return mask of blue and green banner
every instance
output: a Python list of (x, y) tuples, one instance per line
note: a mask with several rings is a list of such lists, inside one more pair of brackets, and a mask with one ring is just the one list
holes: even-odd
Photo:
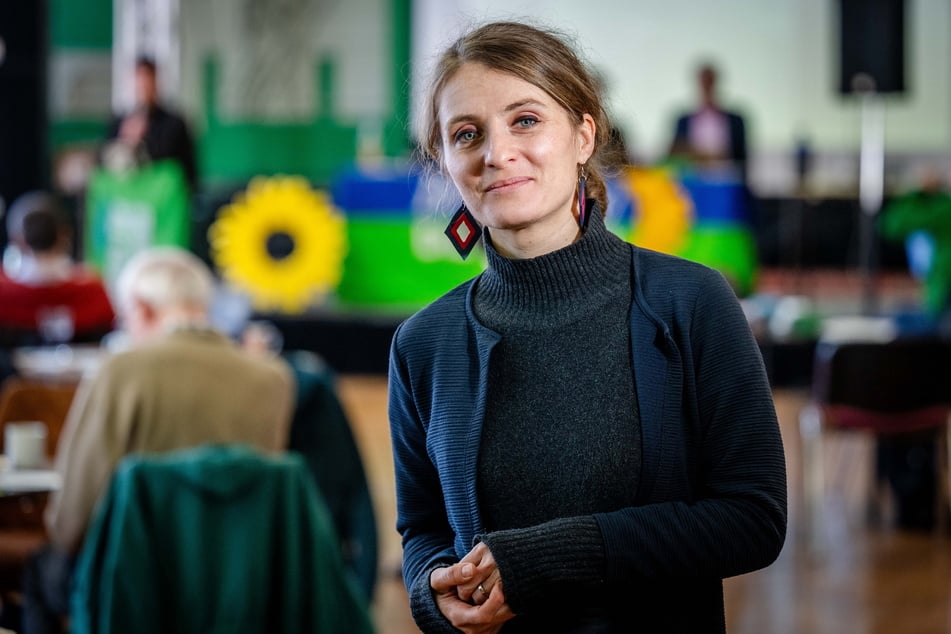
[(720, 271), (730, 282), (739, 296), (749, 295), (754, 290), (758, 265), (748, 192), (743, 184), (735, 179), (697, 173), (678, 172), (666, 167), (628, 168), (609, 183), (609, 207), (606, 219), (609, 227), (622, 237), (642, 247), (683, 257), (704, 264)]

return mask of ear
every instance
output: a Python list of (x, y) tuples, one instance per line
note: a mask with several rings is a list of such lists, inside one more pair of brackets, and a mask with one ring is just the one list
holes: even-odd
[(586, 113), (582, 115), (582, 120), (578, 128), (579, 154), (577, 163), (581, 164), (585, 164), (593, 153), (596, 133), (596, 124), (593, 118), (590, 114)]
[(68, 229), (61, 229), (57, 238), (57, 247), (60, 251), (67, 252), (71, 251), (73, 236), (73, 232)]
[(130, 309), (138, 318), (139, 322), (146, 325), (150, 325), (154, 323), (157, 317), (157, 312), (153, 306), (137, 297), (132, 297), (130, 304)]

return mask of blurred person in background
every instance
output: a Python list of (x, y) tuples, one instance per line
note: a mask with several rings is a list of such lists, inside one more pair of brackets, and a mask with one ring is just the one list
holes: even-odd
[(728, 168), (734, 170), (741, 181), (746, 182), (747, 158), (747, 141), (745, 120), (741, 114), (728, 110), (721, 105), (717, 91), (718, 70), (711, 62), (704, 62), (696, 70), (696, 78), (699, 103), (692, 111), (680, 114), (676, 119), (669, 155), (672, 159), (685, 161), (689, 164), (705, 168)]
[(129, 453), (164, 452), (211, 443), (242, 443), (267, 451), (282, 451), (287, 445), (295, 388), (289, 366), (277, 357), (250, 353), (209, 325), (208, 312), (214, 281), (210, 271), (195, 255), (177, 248), (157, 247), (137, 254), (128, 262), (117, 281), (116, 304), (123, 327), (127, 330), (132, 343), (130, 349), (107, 358), (96, 372), (83, 378), (64, 426), (54, 463), (62, 478), (62, 488), (52, 495), (45, 518), (51, 543), (32, 558), (24, 577), (24, 633), (59, 632), (69, 612), (69, 585), (75, 561), (98, 498), (103, 494), (119, 461)]
[(10, 243), (4, 254), (3, 269), (0, 275), (0, 341), (8, 345), (18, 345), (97, 340), (113, 329), (114, 311), (101, 278), (92, 270), (74, 261), (71, 255), (72, 229), (57, 199), (52, 194), (35, 190), (19, 197), (10, 208), (5, 222)]
[[(916, 174), (914, 184), (885, 205), (877, 220), (877, 229), (885, 239), (904, 242), (911, 273), (923, 283), (922, 311), (923, 322), (906, 329), (909, 336), (931, 333), (946, 338), (951, 337), (951, 195), (939, 169), (928, 164)], [(939, 470), (937, 444), (942, 441), (929, 432), (880, 435), (876, 437), (876, 460), (878, 473), (886, 478), (894, 495), (897, 525), (902, 528), (932, 530), (937, 519), (934, 506), (936, 474)]]
[(887, 239), (905, 242), (908, 248), (909, 262), (912, 274), (924, 281), (923, 310), (937, 323), (946, 320), (951, 306), (951, 196), (937, 169), (928, 166), (918, 176), (915, 185), (886, 204), (877, 221), (878, 230)]
[(180, 165), (192, 194), (198, 189), (198, 178), (194, 143), (191, 131), (183, 116), (161, 102), (158, 87), (156, 63), (151, 58), (139, 57), (135, 65), (135, 107), (129, 112), (114, 118), (110, 124), (108, 134), (109, 141), (103, 151), (102, 159), (106, 167), (122, 169), (142, 162), (172, 159)]

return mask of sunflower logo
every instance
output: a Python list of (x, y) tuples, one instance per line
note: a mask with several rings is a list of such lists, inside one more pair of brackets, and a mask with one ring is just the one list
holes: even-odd
[(327, 194), (313, 189), (303, 177), (258, 177), (251, 180), (245, 192), (237, 194), (231, 203), (222, 208), (217, 219), (208, 230), (212, 258), (225, 278), (250, 294), (255, 307), (263, 310), (278, 309), (287, 312), (301, 312), (313, 301), (324, 296), (338, 286), (342, 275), (342, 265), (346, 252), (345, 219), (334, 208)]
[(634, 169), (628, 173), (628, 185), (635, 198), (638, 218), (631, 230), (629, 241), (645, 248), (672, 254), (678, 253), (685, 243), (693, 221), (693, 204), (681, 189), (671, 174), (666, 169)]

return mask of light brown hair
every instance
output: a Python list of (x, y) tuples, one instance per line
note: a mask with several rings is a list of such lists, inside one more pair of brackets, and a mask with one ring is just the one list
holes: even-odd
[(587, 196), (598, 201), (604, 214), (607, 207), (607, 193), (604, 179), (606, 169), (616, 159), (608, 155), (609, 124), (598, 80), (568, 43), (567, 38), (557, 32), (517, 22), (492, 22), (474, 29), (457, 39), (439, 58), (434, 69), (428, 97), (423, 107), (423, 142), (426, 153), (442, 167), (443, 163), (441, 155), (442, 138), (439, 122), (438, 104), (442, 90), (465, 63), (478, 63), (490, 69), (510, 74), (534, 85), (543, 90), (565, 109), (574, 123), (580, 126), (584, 114), (589, 114), (594, 120), (596, 129), (593, 153), (585, 165)]

